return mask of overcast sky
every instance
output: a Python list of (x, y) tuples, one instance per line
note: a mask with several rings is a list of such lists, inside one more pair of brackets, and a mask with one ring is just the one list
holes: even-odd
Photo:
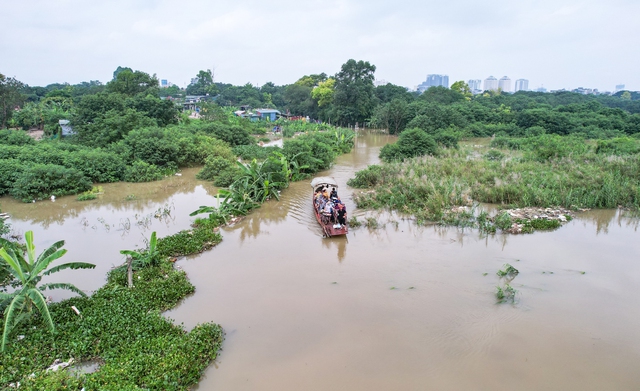
[(365, 60), (377, 65), (376, 78), (413, 88), (424, 80), (427, 74), (448, 74), (450, 81), (509, 76), (513, 83), (520, 78), (528, 79), (530, 88), (544, 87), (550, 89), (586, 87), (612, 91), (616, 84), (625, 84), (627, 89), (640, 91), (640, 65), (639, 0), (429, 0), (410, 1), (370, 0), (277, 0), (268, 2), (253, 0), (191, 0), (187, 1), (121, 0), (98, 1), (74, 0), (0, 0), (2, 27), (0, 31), (0, 72), (31, 85), (45, 85), (56, 82), (77, 83), (90, 80), (109, 81), (118, 65), (149, 73), (183, 87), (202, 69), (214, 69), (216, 82), (262, 85), (269, 80), (277, 84), (290, 84), (305, 74), (320, 73), (335, 74), (348, 59)]

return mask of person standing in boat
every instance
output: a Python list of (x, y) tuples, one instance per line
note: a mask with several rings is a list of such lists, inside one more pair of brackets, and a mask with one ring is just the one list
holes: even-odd
[(346, 225), (346, 208), (344, 204), (338, 199), (335, 202), (336, 217), (337, 223), (341, 225), (342, 226)]

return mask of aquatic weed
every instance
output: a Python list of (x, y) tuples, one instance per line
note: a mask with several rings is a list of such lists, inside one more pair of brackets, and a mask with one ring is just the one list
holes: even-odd
[(374, 218), (372, 217), (367, 217), (364, 224), (365, 226), (366, 227), (370, 229), (376, 229), (380, 228), (379, 222)]
[(354, 216), (350, 218), (348, 222), (350, 228), (357, 228), (362, 226), (362, 222), (359, 220), (358, 220), (356, 216)]

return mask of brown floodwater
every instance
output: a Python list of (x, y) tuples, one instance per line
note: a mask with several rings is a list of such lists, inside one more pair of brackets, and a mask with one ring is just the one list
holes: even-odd
[[(628, 219), (616, 210), (588, 211), (556, 231), (531, 234), (481, 236), (477, 231), (433, 226), (420, 227), (393, 214), (356, 211), (345, 183), (357, 170), (377, 161), (378, 149), (391, 139), (386, 135), (359, 135), (352, 153), (339, 157), (333, 169), (320, 174), (335, 176), (351, 214), (376, 217), (384, 226), (375, 230), (364, 228), (352, 229), (348, 237), (325, 239), (311, 212), (309, 180), (295, 183), (283, 192), (281, 202), (269, 202), (236, 225), (222, 229), (224, 241), (211, 251), (178, 262), (197, 288), (195, 293), (166, 315), (189, 328), (208, 320), (222, 324), (227, 334), (220, 357), (206, 372), (197, 390), (624, 390), (640, 389), (640, 248), (637, 219)], [(140, 246), (153, 229), (163, 236), (187, 227), (191, 219), (186, 215), (200, 205), (215, 203), (215, 189), (192, 178), (196, 170), (184, 170), (183, 176), (152, 184), (106, 185), (103, 199), (80, 204), (72, 198), (26, 205), (1, 199), (3, 211), (10, 212), (14, 229), (34, 229), (39, 248), (62, 238), (67, 239), (68, 260), (86, 260), (99, 264), (98, 271), (73, 271), (60, 277), (92, 291), (104, 281), (104, 272), (122, 260), (118, 250)], [(521, 271), (511, 284), (518, 291), (516, 303), (496, 303), (497, 270), (508, 262)], [(170, 216), (147, 217), (164, 208), (172, 209)], [(128, 231), (119, 226), (127, 217), (131, 223)], [(136, 194), (136, 201), (125, 201), (126, 194)]]

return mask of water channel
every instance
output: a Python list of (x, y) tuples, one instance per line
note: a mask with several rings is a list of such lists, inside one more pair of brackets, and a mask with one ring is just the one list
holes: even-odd
[[(197, 390), (559, 390), (640, 390), (640, 245), (637, 220), (628, 219), (615, 210), (588, 211), (558, 230), (527, 235), (480, 235), (477, 231), (433, 226), (421, 227), (388, 213), (377, 216), (385, 225), (377, 230), (353, 229), (347, 238), (325, 239), (312, 214), (309, 181), (301, 181), (282, 192), (281, 202), (268, 202), (240, 223), (222, 230), (224, 241), (211, 251), (177, 262), (188, 274), (197, 291), (166, 315), (189, 329), (200, 322), (214, 321), (223, 325), (227, 334), (219, 359), (206, 372)], [(187, 215), (201, 205), (214, 205), (216, 189), (193, 178), (198, 169), (187, 169), (181, 175), (154, 184), (104, 184), (105, 195), (96, 201), (80, 202), (71, 197), (25, 205), (3, 197), (0, 202), (16, 232), (34, 230), (38, 250), (65, 238), (69, 252), (64, 261), (88, 261), (98, 264), (97, 270), (58, 272), (54, 279), (71, 282), (89, 292), (100, 286), (108, 269), (124, 261), (118, 250), (140, 248), (153, 230), (162, 236), (187, 228), (192, 218)], [(379, 148), (390, 140), (386, 135), (375, 134), (359, 135), (352, 153), (339, 157), (332, 170), (319, 174), (333, 176), (341, 186), (342, 196), (352, 214), (365, 216), (365, 211), (356, 211), (345, 183), (356, 171), (376, 162)], [(519, 291), (515, 304), (496, 304), (497, 271), (507, 262), (521, 271), (511, 284)], [(67, 297), (53, 290), (53, 299)]]

